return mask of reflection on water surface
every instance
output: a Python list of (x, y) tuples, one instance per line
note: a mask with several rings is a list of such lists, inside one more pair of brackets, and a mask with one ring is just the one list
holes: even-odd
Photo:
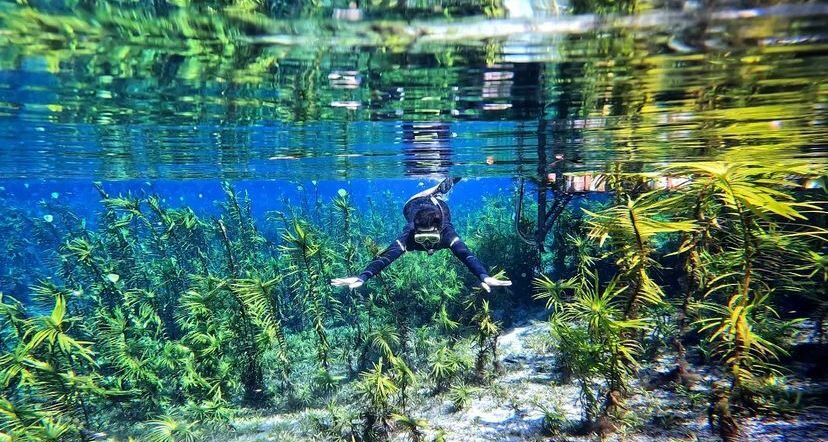
[[(714, 9), (647, 9), (656, 5), (628, 5), (633, 15), (567, 15), (584, 5), (573, 4), (557, 12), (528, 2), (495, 11), (448, 5), (400, 10), (366, 6), (357, 13), (344, 4), (305, 10), (272, 3), (269, 10), (236, 6), (80, 6), (73, 10), (50, 6), (2, 4), (0, 14), (0, 176), (11, 178), (66, 176), (112, 178), (287, 178), (391, 177), (450, 173), (483, 176), (532, 175), (547, 156), (564, 153), (570, 170), (602, 170), (608, 161), (624, 161), (646, 169), (649, 163), (711, 157), (731, 149), (772, 147), (776, 155), (820, 160), (825, 153), (828, 56), (826, 37), (828, 7), (820, 4), (796, 4), (757, 8), (749, 4), (726, 4)], [(524, 17), (528, 7), (535, 7), (536, 16)]]

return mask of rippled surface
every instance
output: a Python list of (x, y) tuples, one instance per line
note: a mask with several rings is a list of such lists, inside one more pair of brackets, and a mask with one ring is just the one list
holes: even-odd
[(638, 8), (635, 15), (556, 15), (552, 9), (525, 19), (518, 10), (500, 11), (501, 19), (452, 9), (379, 16), (370, 9), (326, 8), (314, 15), (298, 11), (253, 11), (235, 6), (79, 6), (73, 9), (1, 3), (0, 8), (0, 177), (5, 178), (301, 178), (305, 179), (420, 176), (448, 173), (481, 176), (532, 175), (558, 153), (566, 154), (567, 168), (579, 170), (604, 169), (609, 161), (627, 162), (646, 168), (648, 164), (709, 156), (731, 149), (757, 149), (771, 161), (788, 155), (824, 162), (828, 137), (828, 5), (796, 4), (751, 9), (739, 4), (703, 11), (685, 3), (683, 12)]

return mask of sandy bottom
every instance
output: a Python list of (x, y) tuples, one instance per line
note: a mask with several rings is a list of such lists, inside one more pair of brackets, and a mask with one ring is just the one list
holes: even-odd
[[(425, 440), (430, 441), (440, 430), (447, 441), (595, 441), (597, 436), (574, 436), (564, 433), (553, 436), (544, 435), (542, 407), (554, 408), (568, 420), (563, 427), (577, 425), (583, 415), (577, 386), (573, 384), (560, 384), (553, 354), (529, 347), (534, 337), (549, 332), (546, 321), (532, 320), (525, 324), (506, 331), (499, 339), (499, 357), (503, 371), (492, 383), (477, 390), (471, 403), (466, 409), (456, 411), (445, 395), (431, 396), (425, 391), (412, 401), (408, 415), (427, 420), (429, 424)], [(633, 383), (634, 395), (627, 400), (628, 430), (610, 435), (606, 440), (632, 442), (669, 441), (719, 441), (707, 425), (707, 386), (713, 377), (702, 372), (705, 381), (692, 389), (703, 398), (694, 402), (686, 397), (666, 390), (644, 388), (642, 379)], [(810, 410), (794, 418), (784, 419), (753, 418), (741, 420), (744, 441), (775, 442), (799, 442), (828, 441), (828, 410)], [(221, 440), (244, 442), (307, 440), (301, 421), (312, 409), (303, 412), (239, 419), (234, 425), (235, 433), (222, 435)], [(665, 357), (654, 366), (642, 369), (642, 378), (651, 377), (659, 372), (667, 372), (673, 363)], [(393, 441), (408, 441), (410, 437), (401, 433), (390, 436)]]

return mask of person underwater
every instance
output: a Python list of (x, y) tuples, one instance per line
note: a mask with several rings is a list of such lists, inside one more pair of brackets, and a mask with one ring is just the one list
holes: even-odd
[(346, 286), (352, 289), (362, 286), (367, 280), (376, 275), (407, 251), (423, 251), (431, 255), (436, 251), (448, 248), (474, 274), (480, 279), (482, 288), (489, 292), (492, 286), (510, 286), (512, 281), (496, 279), (488, 275), (488, 270), (472, 253), (456, 232), (451, 222), (451, 215), (448, 206), (442, 198), (461, 178), (456, 177), (446, 179), (439, 184), (414, 195), (405, 204), (403, 211), (407, 223), (401, 235), (378, 256), (366, 266), (365, 270), (358, 276), (332, 279), (331, 284), (335, 286)]

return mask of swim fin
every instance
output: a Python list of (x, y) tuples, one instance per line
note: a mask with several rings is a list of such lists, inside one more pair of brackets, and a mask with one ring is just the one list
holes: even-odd
[(460, 181), (462, 177), (449, 177), (442, 181), (438, 186), (434, 194), (439, 194), (444, 195), (448, 193), (456, 183)]

